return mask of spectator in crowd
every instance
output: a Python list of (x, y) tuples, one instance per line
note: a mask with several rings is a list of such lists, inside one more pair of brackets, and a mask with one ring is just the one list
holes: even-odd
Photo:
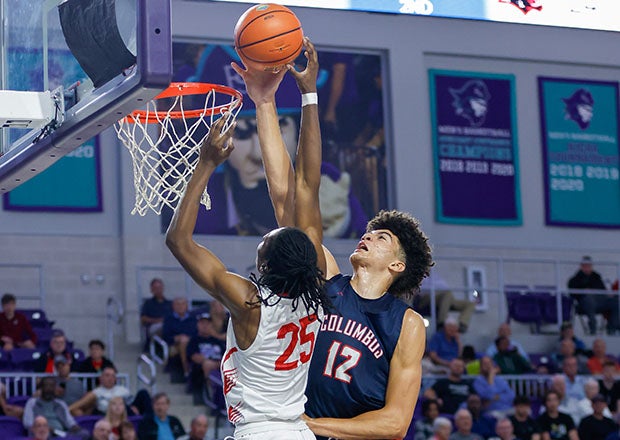
[(101, 340), (95, 339), (90, 341), (88, 345), (89, 351), (89, 356), (77, 366), (77, 371), (81, 373), (98, 373), (100, 374), (103, 369), (109, 367), (114, 367), (113, 362), (105, 356), (105, 345)]
[(163, 338), (173, 349), (171, 355), (178, 354), (180, 358), (184, 374), (187, 376), (189, 372), (189, 367), (186, 349), (190, 339), (196, 332), (196, 323), (189, 313), (188, 308), (188, 299), (183, 297), (178, 297), (173, 300), (172, 306), (173, 312), (164, 319), (163, 332)]
[(226, 340), (226, 333), (229, 315), (222, 303), (214, 299), (209, 304), (209, 312), (211, 316), (212, 324), (215, 330), (214, 336), (219, 339), (225, 342)]
[(168, 315), (172, 313), (172, 302), (164, 297), (164, 284), (162, 280), (158, 278), (153, 278), (150, 283), (150, 290), (152, 297), (146, 300), (142, 305), (140, 318), (142, 326), (146, 329), (147, 336), (150, 337), (157, 334), (161, 336), (163, 326), (164, 318)]
[(496, 437), (491, 437), (490, 440), (518, 440), (516, 436), (514, 435), (514, 431), (512, 423), (510, 419), (506, 418), (502, 418), (497, 421), (495, 428)]
[(124, 401), (122, 397), (118, 396), (110, 399), (105, 417), (105, 419), (110, 423), (111, 429), (112, 434), (118, 438), (120, 437), (122, 423), (128, 420), (127, 409)]
[(197, 333), (191, 337), (187, 345), (187, 356), (192, 366), (192, 384), (195, 389), (203, 386), (207, 386), (208, 395), (212, 396), (212, 391), (209, 384), (209, 376), (212, 371), (219, 370), (221, 360), (226, 348), (225, 342), (217, 337), (218, 333), (215, 328), (212, 321), (212, 317), (210, 313), (206, 312), (197, 316)]
[(577, 352), (574, 341), (568, 338), (565, 338), (560, 342), (559, 347), (559, 353), (553, 353), (552, 356), (555, 366), (561, 366), (565, 358), (575, 357), (577, 360), (577, 370), (578, 374), (588, 374), (587, 361), (587, 357)]
[(414, 440), (426, 440), (432, 437), (434, 433), (434, 421), (439, 415), (439, 405), (437, 401), (433, 399), (427, 399), (422, 401), (422, 411), (423, 417), (415, 422), (415, 431)]
[(5, 293), (0, 300), (2, 307), (2, 313), (0, 313), (0, 344), (5, 351), (9, 351), (16, 347), (35, 349), (37, 341), (37, 336), (33, 330), (31, 325), (25, 315), (16, 311), (16, 297), (10, 293)]
[(543, 440), (579, 440), (578, 434), (572, 417), (565, 413), (559, 412), (560, 398), (556, 391), (551, 390), (546, 393), (544, 400), (545, 412), (538, 417), (537, 422), (541, 430)]
[(110, 440), (111, 428), (110, 423), (104, 419), (99, 419), (95, 424), (93, 428), (92, 437), (91, 435), (90, 440)]
[(476, 394), (470, 394), (467, 399), (466, 404), (466, 409), (470, 412), (472, 419), (472, 424), (471, 431), (479, 435), (484, 438), (487, 438), (494, 434), (495, 419), (482, 413), (482, 399)]
[[(510, 325), (507, 323), (502, 323), (498, 329), (498, 338), (503, 337), (508, 338), (508, 349), (511, 351), (516, 351), (525, 359), (530, 362), (529, 356), (523, 347), (521, 343), (512, 338), (512, 331)], [(486, 350), (486, 355), (493, 358), (498, 351), (497, 344), (495, 343), (491, 343)]]
[(85, 389), (82, 381), (71, 376), (72, 358), (67, 358), (63, 355), (57, 355), (54, 359), (54, 367), (56, 371), (57, 384), (56, 393), (56, 397), (64, 401), (69, 406), (80, 399), (84, 395)]
[[(559, 398), (559, 405), (558, 410), (563, 413), (567, 414), (572, 417), (575, 425), (577, 425), (579, 420), (579, 400), (574, 397), (568, 396), (566, 392), (566, 376), (559, 374), (552, 376), (550, 390), (553, 390)], [(545, 409), (543, 407), (541, 411), (542, 413)]]
[(444, 323), (443, 328), (438, 330), (431, 338), (428, 344), (428, 350), (430, 358), (435, 365), (448, 366), (452, 360), (459, 357), (461, 350), (461, 345), (457, 321), (453, 318), (449, 316)]
[(141, 440), (177, 439), (186, 433), (180, 421), (177, 417), (168, 414), (170, 403), (169, 397), (164, 393), (158, 393), (153, 398), (153, 412), (145, 415), (138, 425), (138, 438)]
[(588, 359), (587, 364), (588, 371), (592, 374), (602, 374), (603, 370), (603, 365), (606, 361), (610, 361), (615, 363), (616, 372), (620, 369), (620, 367), (615, 359), (611, 356), (607, 355), (606, 342), (602, 339), (598, 338), (594, 340), (592, 348), (592, 356)]
[(497, 376), (497, 369), (492, 360), (488, 356), (484, 356), (481, 360), (481, 374), (474, 380), (473, 385), (475, 391), (483, 400), (485, 411), (494, 415), (503, 415), (512, 408), (512, 404), (515, 394), (506, 381), (502, 378)]
[(40, 384), (40, 397), (33, 397), (28, 400), (24, 408), (23, 421), (24, 426), (31, 434), (34, 423), (34, 419), (41, 414), (46, 417), (49, 426), (53, 433), (58, 436), (63, 436), (64, 432), (87, 439), (88, 433), (80, 427), (70, 413), (66, 404), (62, 400), (55, 398), (56, 384), (56, 378), (47, 376), (41, 379)]
[(438, 401), (440, 408), (440, 412), (447, 414), (454, 414), (461, 404), (466, 401), (467, 397), (474, 392), (474, 390), (470, 380), (463, 379), (464, 365), (463, 361), (457, 358), (452, 360), (449, 365), (449, 373), (447, 378), (442, 378), (438, 380), (429, 388), (424, 392), (424, 397), (428, 399), (434, 399)]
[(592, 397), (592, 405), (593, 413), (582, 420), (579, 425), (578, 432), (580, 438), (590, 440), (604, 440), (611, 434), (618, 430), (618, 426), (610, 417), (605, 415), (604, 411), (608, 410), (606, 400), (604, 396), (598, 394)]
[(573, 324), (569, 321), (566, 321), (561, 324), (559, 342), (565, 339), (571, 339), (575, 345), (575, 355), (585, 356), (589, 356), (589, 351), (583, 341), (575, 336)]
[(21, 419), (23, 414), (23, 407), (16, 405), (8, 404), (6, 397), (6, 387), (4, 383), (0, 382), (0, 416), (6, 415), (7, 416), (17, 417), (17, 418)]
[(432, 271), (430, 276), (426, 277), (422, 282), (420, 288), (420, 294), (414, 300), (414, 308), (417, 310), (429, 309), (431, 302), (431, 287), (435, 289), (435, 302), (437, 313), (437, 318), (438, 328), (444, 326), (450, 311), (459, 312), (458, 325), (458, 331), (463, 334), (467, 331), (472, 315), (475, 310), (475, 303), (468, 300), (458, 300), (448, 288), (447, 283), (437, 275), (436, 271)]
[(455, 421), (456, 431), (450, 435), (449, 440), (483, 440), (481, 436), (472, 432), (472, 416), (467, 409), (459, 409), (455, 415)]
[(47, 419), (43, 416), (38, 416), (34, 418), (34, 419), (31, 431), (32, 433), (32, 440), (49, 440), (51, 437), (49, 425)]
[(505, 336), (500, 336), (495, 340), (496, 352), (493, 357), (493, 360), (499, 368), (501, 374), (507, 374), (511, 375), (527, 373), (533, 371), (530, 362), (518, 352), (517, 348), (510, 348), (510, 340)]
[(465, 370), (468, 375), (476, 375), (480, 374), (480, 361), (477, 357), (474, 347), (471, 345), (465, 345), (462, 350), (462, 354), (461, 358), (465, 364)]
[[(619, 328), (619, 316), (618, 295), (596, 294), (597, 293), (588, 294), (582, 294), (571, 292), (571, 296), (576, 300), (580, 309), (581, 313), (587, 315), (590, 334), (596, 334), (597, 323), (596, 318), (596, 313), (603, 313), (608, 316), (607, 323), (607, 330), (608, 334), (614, 334)], [(600, 274), (593, 270), (592, 257), (584, 256), (581, 261), (579, 271), (568, 281), (568, 288), (572, 290), (607, 290)]]
[[(582, 420), (589, 415), (593, 414), (594, 410), (594, 401), (593, 399), (597, 396), (602, 396), (599, 392), (599, 385), (596, 379), (592, 378), (588, 378), (584, 384), (584, 388), (586, 397), (578, 402), (578, 411), (579, 409), (578, 417), (576, 421), (576, 425), (579, 426)], [(612, 415), (606, 404), (602, 415), (611, 419)]]
[(433, 423), (433, 436), (428, 440), (448, 440), (452, 431), (452, 422), (448, 418), (444, 417), (437, 417)]
[(207, 440), (206, 434), (208, 429), (208, 420), (206, 416), (201, 414), (192, 419), (190, 427), (190, 432), (183, 436), (179, 437), (179, 440)]
[(51, 337), (48, 350), (39, 358), (35, 364), (34, 369), (35, 372), (42, 372), (51, 374), (55, 373), (55, 359), (59, 354), (67, 358), (67, 360), (71, 359), (71, 354), (67, 348), (67, 342), (66, 337), (63, 331), (59, 329), (55, 329), (52, 333), (52, 337)]
[(136, 431), (134, 424), (130, 421), (126, 421), (121, 424), (120, 429), (120, 435), (119, 440), (138, 440), (137, 434)]
[(617, 381), (614, 376), (617, 372), (616, 363), (612, 361), (605, 361), (603, 365), (602, 377), (599, 381), (600, 392), (606, 399), (609, 408), (612, 413), (616, 413), (618, 400), (620, 399), (620, 381)]
[(531, 417), (531, 402), (529, 397), (520, 395), (522, 396), (516, 396), (513, 402), (514, 410), (514, 414), (509, 417), (512, 424), (515, 436), (517, 440), (541, 440), (540, 431), (537, 422)]
[(585, 396), (584, 388), (585, 378), (577, 375), (578, 369), (578, 361), (574, 356), (565, 358), (562, 363), (562, 371), (564, 374), (566, 381), (566, 392), (567, 396), (580, 400), (584, 398)]

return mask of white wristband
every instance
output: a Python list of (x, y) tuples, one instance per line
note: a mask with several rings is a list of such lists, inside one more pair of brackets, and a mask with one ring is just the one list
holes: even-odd
[(318, 104), (318, 96), (316, 92), (311, 92), (313, 93), (306, 93), (301, 95), (301, 99), (302, 107), (303, 107), (307, 105)]

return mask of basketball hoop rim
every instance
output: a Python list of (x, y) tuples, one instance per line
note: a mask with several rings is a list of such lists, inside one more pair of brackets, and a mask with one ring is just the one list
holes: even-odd
[(197, 82), (173, 82), (163, 91), (153, 99), (153, 101), (173, 97), (192, 95), (206, 95), (212, 91), (228, 95), (237, 100), (230, 103), (215, 106), (208, 108), (202, 108), (194, 110), (172, 111), (148, 111), (139, 109), (132, 112), (122, 119), (127, 123), (139, 123), (152, 124), (160, 122), (163, 118), (178, 119), (196, 118), (218, 114), (222, 114), (238, 106), (242, 101), (242, 93), (235, 89), (227, 86), (216, 84)]

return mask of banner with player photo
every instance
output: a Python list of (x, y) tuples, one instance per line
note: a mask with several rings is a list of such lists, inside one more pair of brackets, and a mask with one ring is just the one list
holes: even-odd
[(556, 78), (538, 77), (544, 169), (546, 220), (547, 225), (607, 228), (620, 228), (620, 158), (618, 112), (618, 83)]
[(437, 222), (482, 225), (520, 225), (522, 221), (521, 214), (518, 173), (515, 97), (513, 75), (507, 75), (451, 71), (430, 69), (429, 73), (431, 101), (431, 120), (435, 171), (436, 213)]
[[(321, 51), (318, 47), (320, 70), (317, 82), (322, 134), (323, 156), (320, 202), (325, 236), (337, 238), (359, 238), (364, 232), (367, 221), (387, 205), (385, 145), (383, 109), (382, 60), (380, 55)], [(173, 42), (174, 81), (197, 81), (222, 84), (243, 92), (243, 108), (238, 116), (234, 138), (235, 148), (229, 159), (216, 170), (209, 183), (212, 207), (210, 211), (200, 209), (195, 234), (250, 235), (263, 235), (277, 226), (269, 196), (256, 131), (255, 107), (246, 92), (243, 80), (231, 67), (231, 62), (241, 63), (232, 45), (220, 44)], [(282, 135), (290, 155), (294, 157), (297, 144), (301, 106), (300, 93), (292, 75), (286, 74), (279, 88), (276, 97)], [(163, 233), (167, 228), (173, 212), (169, 209), (163, 209), (161, 227)], [(297, 61), (301, 68), (305, 67), (306, 59), (301, 55)], [(339, 91), (332, 98), (332, 90)]]

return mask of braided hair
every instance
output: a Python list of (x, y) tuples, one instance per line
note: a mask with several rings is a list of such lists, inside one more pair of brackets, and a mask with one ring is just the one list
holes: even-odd
[[(315, 247), (306, 234), (297, 228), (285, 227), (268, 236), (264, 243), (264, 262), (259, 269), (260, 277), (257, 278), (255, 274), (251, 272), (250, 279), (257, 287), (259, 292), (257, 301), (268, 306), (276, 305), (283, 298), (292, 299), (292, 309), (296, 310), (301, 300), (309, 315), (317, 313), (320, 306), (325, 310), (331, 305), (324, 288), (325, 279), (322, 272), (317, 266), (317, 255)], [(264, 298), (261, 293), (261, 286), (269, 289), (270, 293)]]

